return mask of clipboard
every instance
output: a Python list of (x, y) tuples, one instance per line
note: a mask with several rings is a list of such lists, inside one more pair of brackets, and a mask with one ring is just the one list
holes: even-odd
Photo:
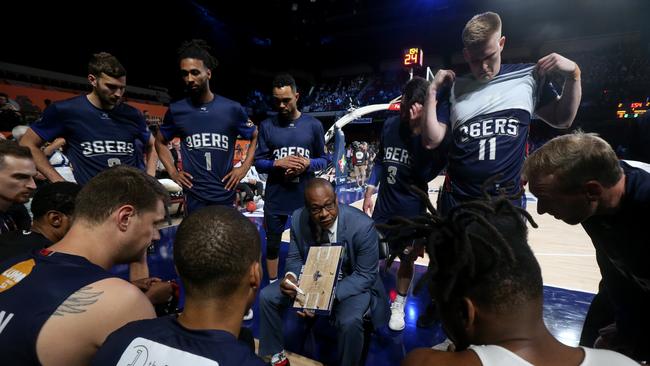
[(302, 268), (298, 281), (299, 286), (305, 293), (304, 295), (299, 293), (297, 294), (292, 307), (297, 310), (308, 310), (320, 315), (328, 315), (331, 313), (333, 302), (335, 298), (335, 291), (340, 275), (341, 268), (344, 256), (345, 246), (338, 244), (315, 246), (310, 247), (305, 264)]

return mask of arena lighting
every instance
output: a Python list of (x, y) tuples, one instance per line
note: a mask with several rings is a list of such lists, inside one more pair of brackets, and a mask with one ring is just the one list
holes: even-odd
[(619, 102), (617, 105), (616, 114), (618, 119), (635, 118), (642, 116), (650, 109), (650, 98), (646, 98), (646, 101), (643, 102), (639, 101), (628, 103)]

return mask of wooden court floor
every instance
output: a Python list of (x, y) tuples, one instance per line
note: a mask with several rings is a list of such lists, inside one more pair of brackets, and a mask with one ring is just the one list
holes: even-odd
[[(571, 226), (547, 214), (543, 215), (538, 215), (536, 200), (533, 198), (528, 200), (527, 209), (539, 227), (535, 229), (529, 225), (529, 243), (539, 262), (542, 269), (542, 274), (545, 285), (593, 293), (597, 292), (599, 282), (601, 277), (596, 261), (594, 249), (588, 236), (580, 225)], [(436, 202), (438, 189), (445, 177), (440, 176), (429, 183), (429, 194), (432, 202)], [(419, 259), (416, 263), (424, 266), (428, 265), (428, 258), (425, 253), (425, 258)], [(361, 209), (363, 200), (358, 200), (351, 205)]]

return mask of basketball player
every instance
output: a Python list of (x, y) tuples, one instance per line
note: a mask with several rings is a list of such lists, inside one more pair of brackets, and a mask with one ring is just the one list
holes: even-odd
[(7, 232), (0, 235), (0, 262), (22, 253), (27, 253), (34, 249), (41, 249), (47, 247), (61, 239), (69, 229), (72, 222), (75, 199), (81, 187), (75, 183), (67, 182), (58, 182), (48, 184), (37, 190), (31, 203), (31, 212), (33, 216), (33, 221), (30, 229)]
[(86, 365), (109, 334), (130, 321), (156, 317), (150, 301), (138, 288), (108, 272), (115, 264), (132, 262), (142, 257), (152, 240), (160, 239), (157, 226), (165, 222), (165, 204), (168, 199), (168, 192), (153, 178), (133, 167), (119, 166), (102, 172), (88, 182), (77, 196), (73, 224), (62, 240), (43, 250), (18, 256), (2, 263), (0, 268), (0, 352), (4, 365)]
[(262, 273), (260, 261), (260, 239), (257, 227), (233, 208), (218, 206), (202, 208), (182, 221), (177, 232), (174, 244), (174, 261), (184, 285), (186, 298), (184, 311), (179, 315), (132, 322), (110, 335), (91, 363), (97, 366), (130, 364), (141, 365), (135, 361), (143, 358), (142, 349), (148, 350), (148, 362), (159, 365), (206, 365), (261, 366), (265, 364), (250, 348), (237, 340), (244, 313), (253, 303), (260, 285)]
[[(189, 96), (170, 105), (156, 138), (156, 149), (160, 159), (171, 178), (186, 190), (186, 215), (206, 205), (220, 205), (233, 206), (235, 199), (235, 187), (245, 175), (252, 163), (257, 142), (257, 130), (240, 104), (211, 92), (209, 82), (218, 63), (210, 53), (210, 49), (206, 42), (201, 40), (192, 40), (182, 44), (178, 51), (178, 56), (181, 74)], [(238, 135), (251, 140), (246, 160), (242, 162), (241, 167), (233, 168), (233, 158)], [(183, 171), (177, 170), (167, 144), (175, 137), (180, 137)]]
[[(392, 117), (385, 122), (380, 139), (379, 151), (365, 194), (363, 205), (364, 212), (372, 216), (376, 223), (385, 223), (394, 216), (410, 218), (422, 214), (426, 209), (422, 200), (408, 186), (415, 185), (424, 192), (428, 191), (427, 183), (439, 173), (446, 163), (446, 152), (443, 145), (434, 150), (426, 150), (421, 143), (421, 120), (423, 116), (423, 106), (429, 84), (424, 78), (415, 77), (405, 85), (400, 106), (400, 116)], [(391, 306), (391, 317), (388, 325), (391, 330), (400, 331), (405, 328), (404, 309), (409, 288), (413, 275), (413, 264), (417, 256), (411, 247), (409, 253), (401, 255), (397, 279), (397, 296)], [(379, 191), (374, 211), (372, 197), (378, 186)]]
[[(576, 63), (560, 55), (553, 53), (542, 58), (535, 64), (501, 64), (501, 55), (506, 39), (501, 33), (501, 19), (497, 13), (488, 12), (476, 15), (466, 24), (462, 35), (464, 46), (463, 55), (471, 70), (471, 75), (458, 77), (450, 70), (438, 70), (430, 87), (425, 109), (426, 117), (423, 129), (423, 142), (427, 148), (434, 148), (442, 142), (449, 128), (453, 139), (449, 154), (448, 173), (440, 195), (438, 208), (443, 214), (459, 202), (497, 194), (516, 195), (521, 192), (520, 171), (524, 160), (526, 141), (531, 118), (534, 113), (554, 127), (567, 128), (573, 123), (581, 98), (580, 70)], [(563, 76), (565, 80), (562, 95), (558, 96), (546, 77), (555, 74)], [(498, 174), (499, 178), (483, 192), (483, 183), (489, 178)]]
[(0, 234), (15, 231), (28, 230), (31, 225), (31, 218), (24, 204), (28, 202), (33, 193), (36, 188), (35, 178), (38, 172), (37, 171), (29, 149), (19, 146), (15, 141), (0, 140)]
[(328, 163), (324, 150), (324, 131), (321, 122), (314, 118), (301, 113), (297, 106), (299, 96), (294, 78), (286, 73), (275, 77), (272, 90), (274, 106), (278, 114), (263, 121), (260, 125), (259, 147), (255, 159), (255, 165), (259, 173), (267, 173), (268, 177), (266, 186), (264, 216), (267, 239), (266, 246), (267, 270), (271, 283), (277, 280), (278, 260), (282, 232), (285, 230), (288, 218), (292, 212), (302, 206), (304, 190), (307, 181), (314, 177), (315, 172), (325, 169)]
[[(154, 145), (142, 114), (135, 108), (121, 101), (126, 87), (126, 71), (120, 62), (113, 55), (104, 52), (93, 55), (88, 65), (88, 80), (94, 89), (88, 94), (53, 103), (45, 110), (41, 119), (33, 123), (19, 142), (31, 150), (37, 169), (51, 181), (56, 182), (65, 180), (52, 166), (47, 157), (40, 148), (46, 142), (52, 142), (58, 137), (63, 137), (67, 144), (66, 154), (72, 163), (75, 182), (83, 185), (100, 172), (114, 165), (127, 165), (137, 167), (138, 161), (136, 145), (137, 140), (150, 151)], [(155, 171), (156, 160), (155, 155), (148, 154), (147, 171)]]
[(439, 305), (444, 329), (454, 343), (455, 352), (446, 352), (425, 348), (411, 351), (401, 364), (406, 366), (425, 365), (492, 366), (562, 365), (571, 366), (606, 366), (613, 365), (628, 366), (637, 365), (634, 361), (620, 354), (607, 350), (571, 347), (561, 343), (548, 331), (543, 318), (543, 285), (540, 267), (527, 241), (527, 227), (523, 217), (529, 214), (502, 198), (491, 201), (477, 201), (457, 206), (449, 217), (430, 216), (426, 228), (417, 235), (427, 236), (427, 252), (431, 261), (428, 272), (424, 275), (429, 277), (432, 296)]

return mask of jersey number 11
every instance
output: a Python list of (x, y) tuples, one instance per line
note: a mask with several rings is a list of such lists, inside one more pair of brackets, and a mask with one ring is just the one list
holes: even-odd
[[(496, 160), (496, 137), (491, 137), (493, 138), (487, 139), (487, 142), (489, 146), (489, 153), (488, 160)], [(486, 160), (485, 157), (485, 151), (486, 139), (483, 139), (479, 140), (479, 155), (478, 160)]]

